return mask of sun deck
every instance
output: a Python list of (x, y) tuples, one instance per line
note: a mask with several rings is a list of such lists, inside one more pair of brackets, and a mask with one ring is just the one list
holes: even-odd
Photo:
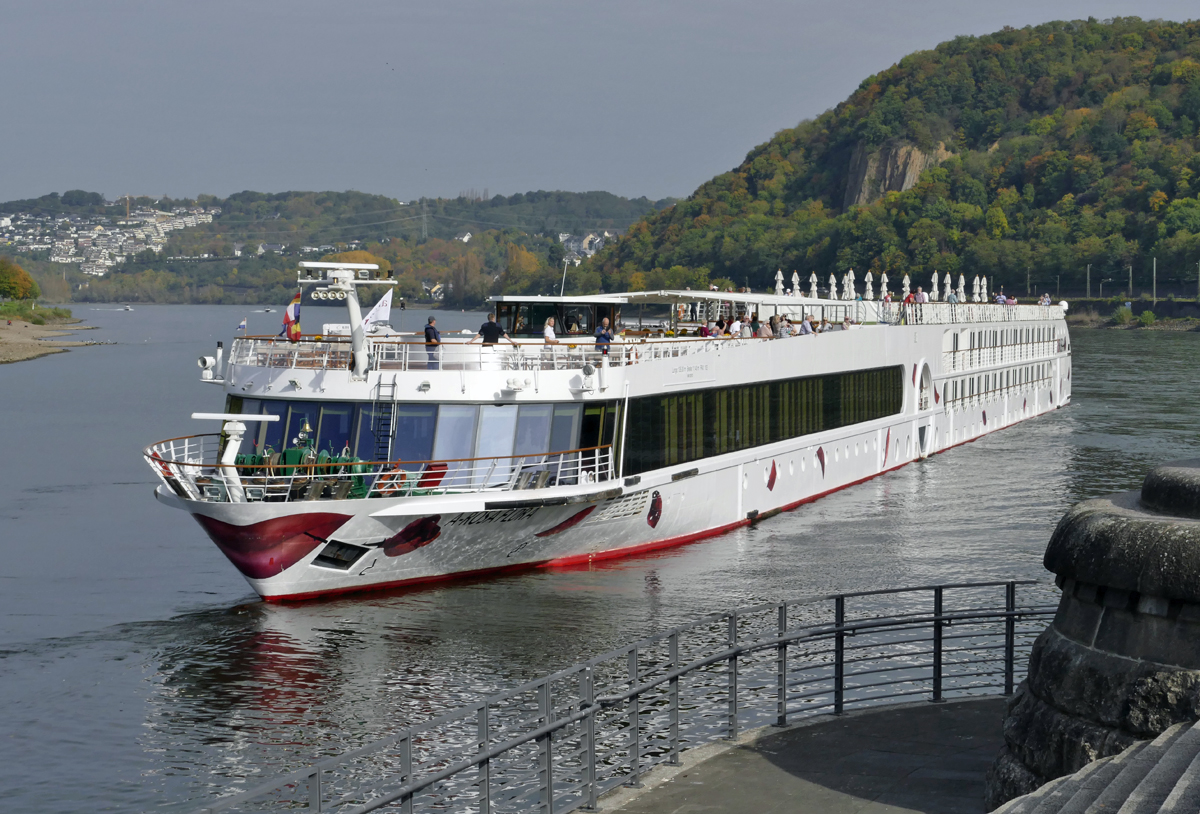
[[(518, 340), (493, 346), (470, 343), (471, 335), (444, 335), (442, 344), (434, 348), (412, 338), (367, 339), (368, 371), (442, 370), (487, 371), (579, 370), (583, 365), (618, 367), (665, 359), (708, 354), (728, 347), (773, 340), (754, 338), (698, 336), (699, 324), (683, 322), (675, 329), (625, 330), (606, 350), (598, 349), (591, 335), (564, 335), (555, 346), (539, 340)], [(858, 328), (914, 324), (985, 324), (1059, 320), (1064, 310), (1058, 306), (929, 303), (917, 306), (877, 302), (842, 302), (787, 298), (794, 311), (779, 307), (779, 314), (797, 318), (808, 313), (839, 324), (847, 315)], [(295, 343), (274, 335), (235, 339), (229, 361), (234, 366), (285, 369), (347, 370), (352, 363), (351, 338), (308, 336)]]

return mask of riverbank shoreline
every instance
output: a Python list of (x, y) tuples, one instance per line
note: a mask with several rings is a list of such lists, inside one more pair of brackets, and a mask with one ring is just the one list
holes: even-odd
[(72, 347), (81, 347), (97, 343), (85, 341), (53, 341), (56, 337), (69, 336), (73, 331), (92, 330), (97, 326), (86, 326), (79, 324), (83, 320), (71, 319), (42, 325), (38, 325), (13, 317), (10, 325), (8, 317), (0, 320), (0, 364), (14, 363), (53, 354), (65, 352)]

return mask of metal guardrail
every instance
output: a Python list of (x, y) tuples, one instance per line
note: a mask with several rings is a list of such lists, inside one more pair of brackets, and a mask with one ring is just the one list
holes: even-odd
[(1037, 582), (970, 583), (845, 594), (761, 605), (707, 616), (398, 732), (386, 738), (211, 802), (202, 812), (297, 809), (345, 814), (384, 810), (405, 812), (542, 812), (550, 814), (597, 809), (598, 796), (619, 785), (634, 785), (653, 765), (678, 763), (682, 751), (719, 739), (734, 738), (748, 726), (785, 725), (798, 717), (920, 696), (933, 700), (990, 693), (1012, 693), (1033, 641), (1055, 605), (1018, 603), (1017, 588), (1034, 585), (1048, 603), (1054, 596)]
[(231, 502), (231, 494), (243, 495), (248, 502), (276, 502), (419, 496), (484, 492), (504, 492), (604, 482), (617, 478), (611, 445), (557, 452), (509, 456), (429, 461), (351, 462), (336, 458), (320, 460), (314, 450), (301, 461), (279, 462), (277, 455), (260, 463), (240, 463), (229, 468), (217, 462), (222, 438), (218, 433), (172, 439), (155, 444), (142, 451), (146, 461), (167, 487), (182, 498), (212, 502)]
[[(369, 370), (378, 371), (440, 370), (471, 371), (505, 371), (578, 370), (584, 365), (619, 367), (657, 360), (705, 354), (751, 342), (771, 341), (760, 337), (701, 337), (639, 336), (634, 333), (610, 344), (607, 351), (597, 348), (591, 335), (563, 336), (556, 345), (524, 340), (487, 347), (447, 335), (441, 345), (432, 348), (419, 341), (368, 339)], [(837, 325), (846, 317), (859, 324), (907, 325), (1061, 320), (1063, 312), (1059, 306), (927, 303), (921, 305), (859, 300), (832, 304), (797, 298), (794, 307), (780, 305), (778, 313), (798, 319), (801, 314), (811, 314)], [(348, 369), (351, 361), (350, 340), (307, 337), (296, 343), (277, 337), (248, 337), (235, 339), (230, 356), (231, 365), (291, 369)]]

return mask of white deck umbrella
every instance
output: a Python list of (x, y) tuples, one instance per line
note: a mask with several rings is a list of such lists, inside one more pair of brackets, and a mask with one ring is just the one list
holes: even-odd
[(980, 285), (980, 280), (979, 275), (975, 275), (972, 286), (972, 302), (981, 302)]
[(938, 274), (935, 269), (932, 276), (931, 288), (929, 294), (929, 298), (931, 302), (936, 302), (939, 298), (939, 289), (938, 287), (939, 283)]
[(889, 282), (886, 272), (882, 272), (880, 278), (880, 298), (882, 299), (890, 293), (888, 288)]
[(869, 271), (865, 273), (864, 280), (864, 300), (870, 301), (874, 299), (873, 284), (873, 274)]
[(987, 286), (987, 280), (986, 276), (981, 278), (981, 301), (985, 302), (989, 301), (988, 299)]
[(906, 299), (910, 292), (910, 277), (906, 272), (902, 280), (901, 298)]
[(800, 297), (800, 281), (798, 273), (794, 270), (791, 278), (792, 290), (793, 296)]
[(829, 278), (829, 299), (838, 299), (838, 290), (836, 278), (832, 272)]
[(777, 273), (775, 277), (775, 294), (778, 296), (782, 296), (784, 292), (784, 277), (781, 269), (777, 269)]
[[(944, 289), (947, 293), (951, 291), (952, 287), (952, 279), (951, 274), (947, 272), (944, 279)], [(962, 298), (960, 296), (959, 301), (962, 302)]]
[(846, 274), (846, 282), (843, 287), (844, 291), (844, 299), (849, 300), (853, 300), (856, 295), (856, 278), (853, 270), (851, 267)]
[(814, 299), (819, 298), (818, 285), (818, 278), (814, 270), (810, 275), (809, 282), (810, 280), (810, 297)]

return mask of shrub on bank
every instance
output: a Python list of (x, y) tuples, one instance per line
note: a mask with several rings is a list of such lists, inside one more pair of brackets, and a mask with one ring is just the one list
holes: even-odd
[(0, 302), (0, 318), (7, 319), (18, 319), (38, 325), (45, 325), (49, 321), (66, 320), (72, 318), (72, 310), (65, 308), (56, 308), (36, 307), (36, 302), (29, 300)]
[(1118, 325), (1128, 325), (1133, 319), (1132, 309), (1122, 305), (1114, 310), (1112, 317), (1113, 322)]
[(1155, 314), (1150, 310), (1144, 310), (1138, 318), (1139, 324), (1143, 327), (1147, 327), (1152, 326), (1155, 322)]

